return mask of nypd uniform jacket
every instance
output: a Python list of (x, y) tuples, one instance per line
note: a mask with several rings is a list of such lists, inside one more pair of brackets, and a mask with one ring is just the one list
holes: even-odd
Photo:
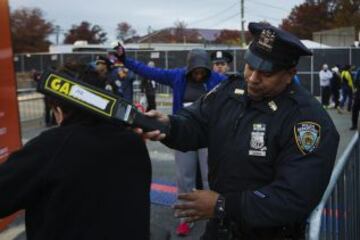
[(176, 115), (170, 116), (171, 128), (170, 136), (163, 142), (167, 145), (183, 151), (187, 151), (205, 147), (209, 148), (209, 180), (211, 189), (225, 196), (225, 207), (226, 217), (232, 221), (236, 222), (240, 229), (256, 239), (256, 234), (262, 232), (253, 229), (275, 228), (304, 222), (312, 210), (320, 200), (330, 177), (336, 155), (339, 140), (339, 136), (330, 118), (317, 101), (301, 87), (293, 84), (277, 98), (255, 102), (248, 99), (244, 81), (240, 79), (230, 79), (221, 84), (216, 89), (205, 96), (188, 108), (183, 110)]
[(46, 131), (26, 144), (22, 149), (12, 154), (4, 164), (0, 165), (0, 192), (4, 197), (0, 197), (0, 219), (21, 209), (25, 209), (27, 240), (61, 239), (88, 240), (110, 239), (135, 239), (140, 240), (149, 239), (150, 202), (149, 197), (151, 174), (150, 159), (143, 140), (131, 131), (108, 123), (68, 122), (59, 127)]

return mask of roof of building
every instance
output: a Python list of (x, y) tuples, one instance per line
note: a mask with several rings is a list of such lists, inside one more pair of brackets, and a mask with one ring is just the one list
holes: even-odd
[[(190, 33), (195, 31), (196, 32), (202, 37), (202, 40), (204, 40), (208, 42), (212, 42), (216, 40), (216, 39), (221, 33), (224, 29), (213, 29), (195, 28), (187, 28), (184, 30)], [(140, 38), (138, 41), (139, 43), (144, 42), (150, 38), (151, 37), (153, 37), (165, 31), (168, 31), (173, 32), (177, 29), (173, 27), (170, 28), (165, 28), (144, 36), (140, 37)], [(230, 30), (233, 31), (239, 31), (237, 30)]]

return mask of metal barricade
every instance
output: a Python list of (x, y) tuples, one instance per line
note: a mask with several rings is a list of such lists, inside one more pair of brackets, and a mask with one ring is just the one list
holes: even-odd
[(26, 89), (18, 89), (17, 92), (17, 97), (19, 106), (20, 118), (21, 122), (25, 122), (29, 121), (38, 120), (40, 119), (43, 120), (45, 115), (45, 109), (44, 96), (41, 94), (37, 92), (35, 88), (30, 88)]
[(306, 240), (354, 240), (360, 239), (360, 179), (359, 150), (359, 133), (356, 132), (346, 149), (337, 162), (332, 173), (328, 186), (319, 204), (312, 213), (308, 221), (308, 227), (306, 235)]

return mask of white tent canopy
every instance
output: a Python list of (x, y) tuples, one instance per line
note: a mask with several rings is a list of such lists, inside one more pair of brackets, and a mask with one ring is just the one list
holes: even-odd
[(317, 48), (332, 48), (332, 47), (328, 45), (322, 44), (321, 43), (309, 40), (301, 40), (301, 41), (306, 47), (310, 49)]

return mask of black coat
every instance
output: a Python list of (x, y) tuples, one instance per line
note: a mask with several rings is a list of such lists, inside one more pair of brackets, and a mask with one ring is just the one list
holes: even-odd
[(145, 145), (142, 139), (131, 131), (106, 123), (73, 123), (43, 132), (40, 136), (33, 139), (20, 150), (10, 155), (7, 161), (0, 166), (0, 192), (4, 197), (0, 197), (0, 217), (4, 217), (22, 209), (26, 209), (26, 228), (28, 240), (66, 239), (83, 240), (118, 239), (136, 239), (141, 240), (149, 238), (149, 194), (151, 178), (151, 166), (149, 156)]
[[(238, 228), (245, 237), (240, 239), (271, 239), (283, 229), (291, 229), (295, 226), (301, 226), (320, 200), (329, 180), (335, 160), (339, 140), (339, 136), (329, 116), (316, 99), (311, 96), (304, 88), (295, 84), (290, 85), (282, 94), (273, 99), (269, 99), (258, 102), (251, 101), (247, 96), (245, 83), (240, 79), (231, 79), (224, 82), (216, 89), (176, 115), (170, 116), (171, 124), (171, 133), (164, 143), (173, 148), (185, 151), (208, 147), (209, 155), (209, 181), (211, 189), (225, 196), (225, 209), (227, 220), (236, 223)], [(213, 230), (208, 227), (207, 231)]]
[(337, 73), (333, 72), (333, 75), (330, 81), (331, 85), (331, 90), (334, 91), (339, 91), (341, 88), (341, 76)]
[(141, 92), (143, 92), (148, 96), (155, 96), (156, 92), (156, 84), (154, 87), (153, 82), (153, 80), (144, 78), (142, 78), (141, 83)]

